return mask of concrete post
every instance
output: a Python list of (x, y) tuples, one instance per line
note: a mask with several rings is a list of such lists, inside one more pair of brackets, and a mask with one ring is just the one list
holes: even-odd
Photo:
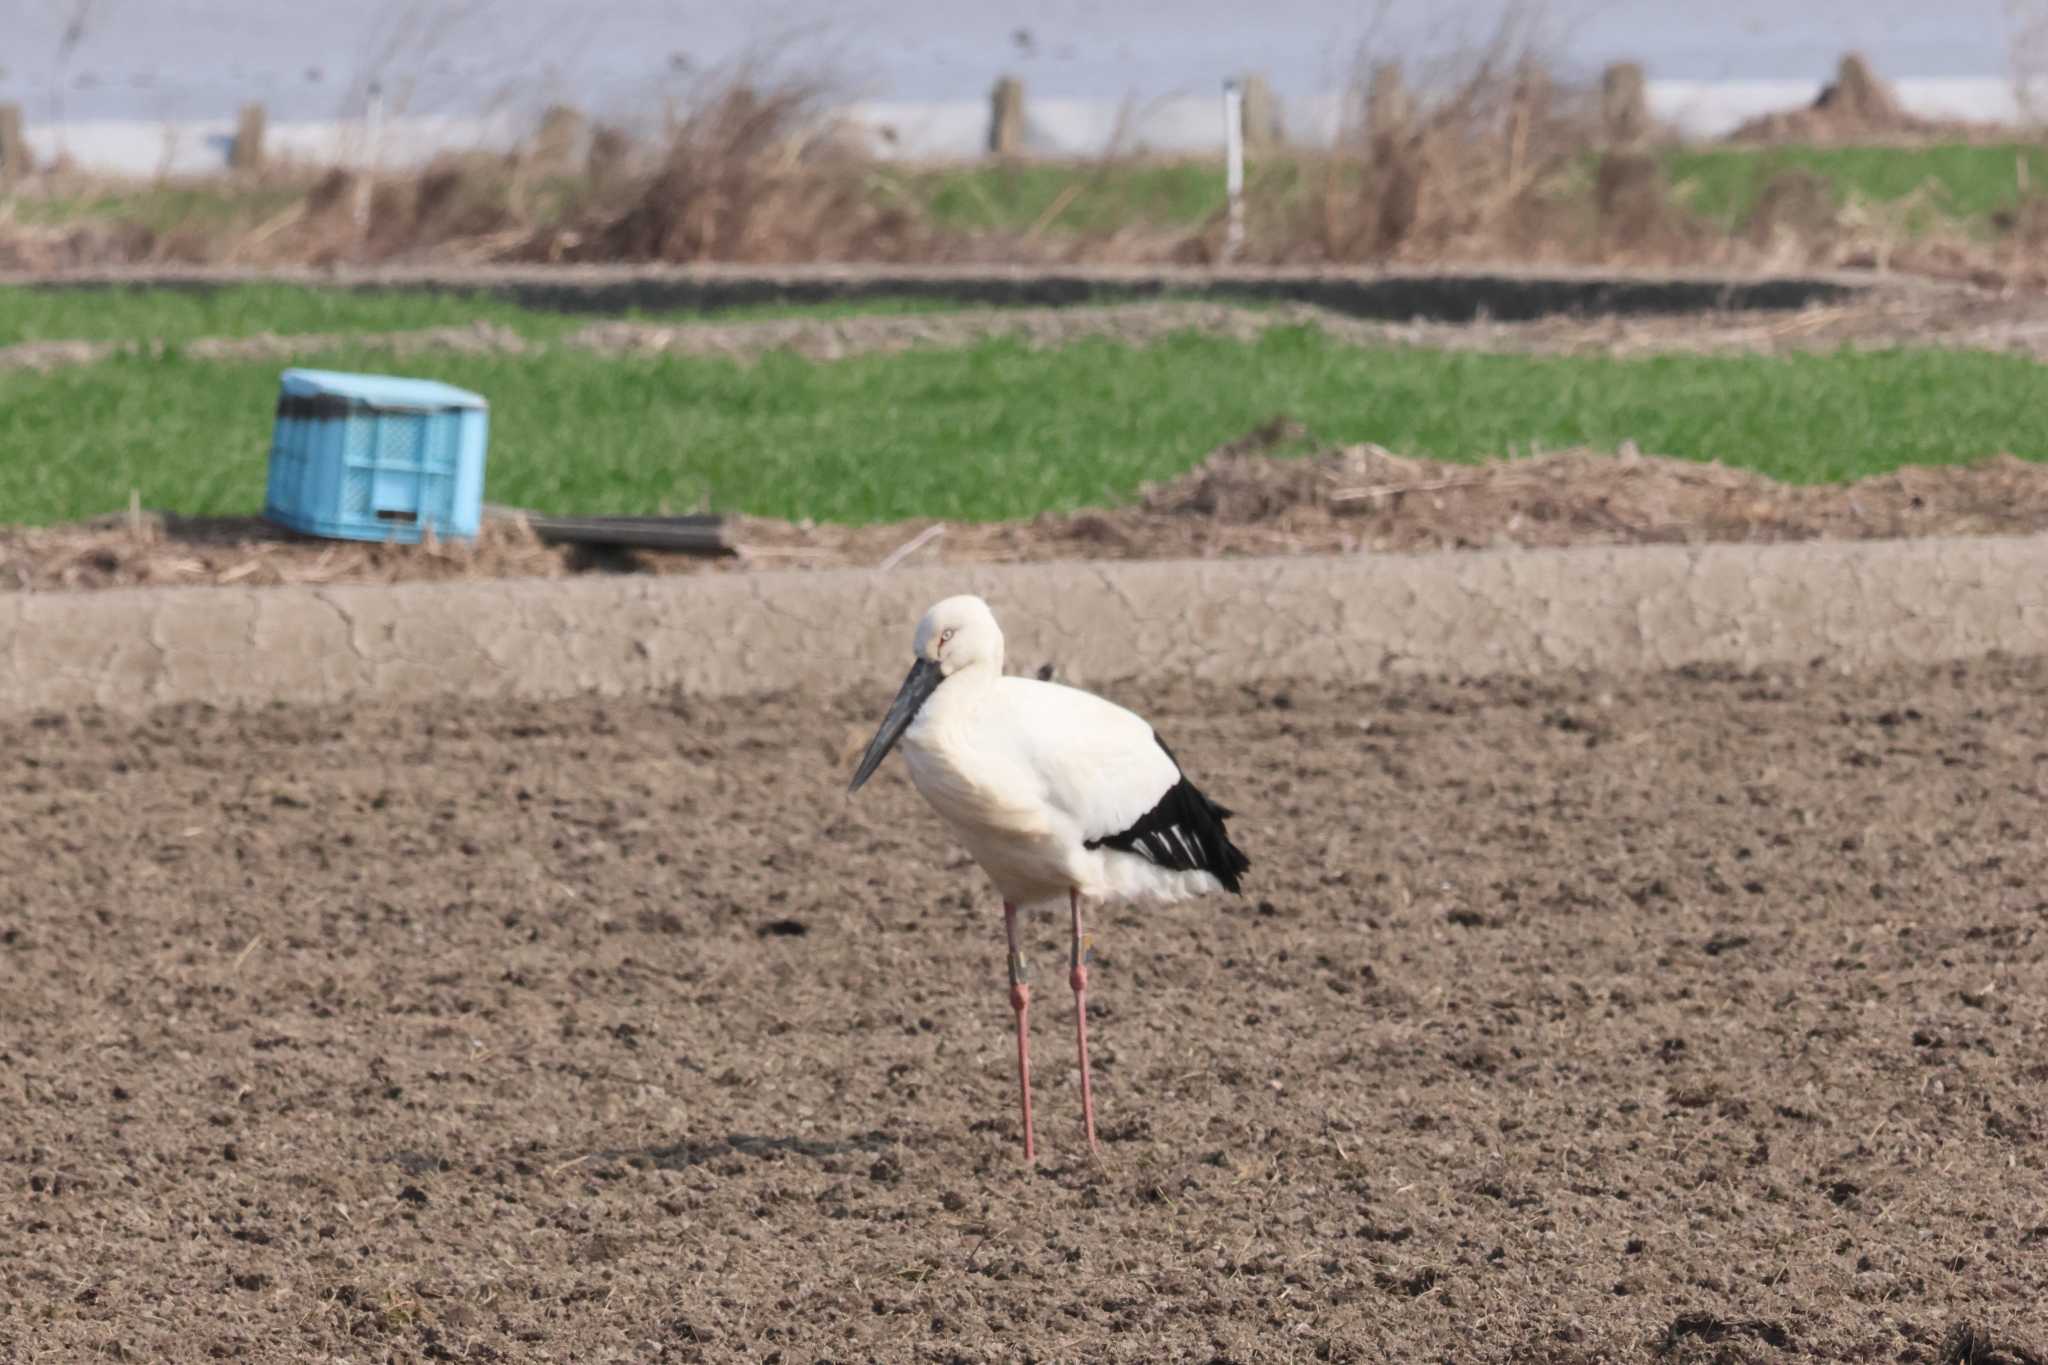
[(1366, 105), (1366, 130), (1370, 144), (1378, 147), (1383, 141), (1398, 139), (1407, 133), (1414, 114), (1413, 101), (1408, 91), (1400, 63), (1388, 60), (1376, 66), (1372, 74)]
[(230, 169), (238, 171), (260, 171), (264, 161), (264, 143), (267, 124), (266, 108), (258, 102), (242, 106), (229, 156)]
[(28, 174), (33, 168), (33, 160), (26, 142), (22, 109), (19, 103), (0, 103), (0, 179), (14, 179)]
[(602, 188), (611, 185), (624, 171), (632, 149), (631, 139), (624, 130), (608, 125), (599, 125), (592, 134), (585, 160), (585, 173), (595, 186)]
[(1243, 185), (1245, 114), (1242, 88), (1235, 80), (1224, 85), (1223, 107), (1226, 159), (1227, 220), (1223, 254), (1225, 260), (1235, 259), (1241, 250), (1244, 230)]
[(1547, 73), (1535, 62), (1526, 62), (1518, 69), (1511, 105), (1508, 134), (1507, 161), (1509, 184), (1516, 185), (1529, 169), (1532, 155), (1531, 144), (1548, 120), (1552, 91)]
[(1285, 142), (1284, 122), (1280, 107), (1265, 77), (1257, 72), (1240, 77), (1239, 86), (1242, 103), (1242, 133), (1247, 149), (1254, 154), (1274, 149)]
[(564, 174), (573, 169), (586, 141), (588, 122), (583, 113), (568, 105), (554, 104), (544, 112), (532, 148), (532, 161), (535, 169), (544, 174)]
[(989, 152), (1000, 157), (1011, 157), (1023, 151), (1024, 133), (1024, 88), (1021, 80), (1006, 76), (999, 80), (993, 90), (988, 145)]
[(1634, 62), (1615, 62), (1603, 71), (1601, 107), (1603, 135), (1609, 147), (1630, 149), (1645, 139), (1649, 132), (1645, 74), (1642, 66)]

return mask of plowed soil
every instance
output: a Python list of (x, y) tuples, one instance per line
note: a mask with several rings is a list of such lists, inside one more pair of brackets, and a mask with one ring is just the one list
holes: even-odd
[(1103, 1158), (1081, 1147), (1059, 917), (1032, 922), (1040, 1163), (1020, 1162), (998, 907), (893, 764), (849, 801), (845, 761), (894, 679), (837, 698), (163, 712), (138, 722), (77, 713), (0, 726), (0, 1358), (30, 1360), (1874, 1360), (2039, 1360), (2048, 1292), (2048, 852), (2041, 839), (2048, 663), (1997, 662), (1840, 678), (1820, 672), (1235, 691), (1164, 685), (1130, 695), (1219, 800), (1254, 862), (1247, 894), (1166, 913), (1100, 912), (1091, 1008)]

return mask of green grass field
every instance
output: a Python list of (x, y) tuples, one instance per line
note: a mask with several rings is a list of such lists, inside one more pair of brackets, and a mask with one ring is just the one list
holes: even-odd
[(1838, 204), (1854, 197), (1882, 204), (1902, 201), (1924, 187), (1932, 194), (1931, 207), (1941, 216), (1968, 223), (1985, 223), (1996, 212), (2012, 208), (2021, 199), (2019, 167), (2024, 161), (2028, 186), (2037, 192), (2048, 188), (2048, 148), (2011, 144), (1914, 147), (1787, 147), (1748, 149), (1718, 148), (1674, 152), (1667, 160), (1667, 170), (1675, 190), (1692, 210), (1722, 225), (1736, 225), (1746, 217), (1773, 176), (1794, 169), (1814, 174), (1830, 184)]
[(246, 185), (224, 177), (212, 182), (203, 180), (128, 184), (110, 182), (70, 193), (16, 197), (9, 203), (10, 214), (25, 223), (38, 226), (59, 226), (98, 219), (111, 219), (138, 224), (156, 231), (260, 222), (288, 208), (304, 194), (302, 188), (289, 185)]
[[(548, 340), (589, 324), (593, 317), (531, 308), (485, 294), (330, 290), (280, 284), (255, 284), (210, 288), (0, 288), (0, 346), (29, 341), (152, 338), (172, 344), (203, 337), (405, 330), (486, 321), (509, 327), (533, 340)], [(818, 305), (762, 305), (720, 310), (715, 317), (733, 321), (790, 316), (822, 317), (942, 311), (960, 306), (946, 300), (884, 297)], [(699, 311), (635, 311), (619, 315), (628, 319), (688, 321), (711, 316)]]
[[(1796, 169), (1816, 175), (1830, 186), (1837, 204), (1856, 199), (1888, 206), (1927, 190), (1928, 206), (1909, 226), (1930, 226), (1940, 218), (1980, 227), (2021, 200), (2020, 163), (2026, 163), (2026, 184), (2035, 191), (2048, 190), (2048, 146), (2007, 144), (1912, 147), (1700, 147), (1667, 153), (1664, 166), (1678, 200), (1724, 230), (1741, 225), (1774, 175)], [(1220, 163), (1200, 161), (1125, 163), (979, 165), (926, 173), (913, 180), (916, 195), (939, 226), (964, 231), (1097, 233), (1128, 226), (1189, 230), (1224, 212), (1225, 196)], [(1323, 172), (1308, 161), (1282, 156), (1253, 159), (1248, 165), (1247, 193), (1251, 199), (1284, 200), (1321, 185)]]
[[(1898, 203), (1926, 187), (1935, 214), (1964, 223), (1982, 224), (2021, 198), (2018, 166), (2025, 160), (2028, 186), (2048, 191), (2048, 148), (2016, 144), (1956, 145), (1920, 147), (1701, 147), (1667, 153), (1665, 168), (1678, 198), (1701, 216), (1725, 228), (1740, 225), (1773, 175), (1796, 168), (1826, 180), (1839, 204), (1855, 198), (1880, 204)], [(1097, 165), (993, 164), (928, 173), (916, 182), (921, 198), (938, 224), (962, 230), (1097, 232), (1131, 225), (1188, 229), (1223, 212), (1225, 197), (1220, 164), (1212, 162), (1134, 162)], [(1305, 161), (1273, 156), (1248, 163), (1248, 196), (1282, 199), (1321, 184), (1321, 172)]]
[[(1296, 417), (1327, 441), (1374, 440), (1398, 451), (1470, 460), (1538, 443), (1610, 448), (1631, 437), (1647, 451), (1721, 460), (1792, 481), (1824, 481), (1995, 454), (2048, 455), (2048, 418), (2038, 366), (2020, 357), (1928, 350), (1759, 358), (1553, 358), (1349, 349), (1304, 329), (1275, 329), (1253, 346), (1188, 334), (1142, 351), (1094, 340), (1043, 353), (1013, 343), (818, 364), (779, 354), (755, 366), (683, 357), (615, 359), (561, 349), (539, 357), (426, 357), (405, 368), (484, 392), (494, 405), (488, 498), (563, 514), (694, 508), (855, 522), (922, 515), (986, 521), (1120, 501), (1279, 412)], [(213, 365), (169, 356), (0, 378), (0, 522), (49, 523), (111, 511), (137, 489), (144, 504), (194, 515), (255, 513), (260, 507), (278, 365)], [(338, 367), (385, 371), (389, 357), (347, 350), (318, 360)]]

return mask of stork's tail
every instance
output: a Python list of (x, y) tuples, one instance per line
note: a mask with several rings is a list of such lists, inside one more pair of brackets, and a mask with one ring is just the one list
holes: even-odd
[(1241, 878), (1251, 865), (1248, 856), (1230, 841), (1225, 824), (1233, 812), (1215, 803), (1183, 776), (1144, 817), (1124, 832), (1086, 843), (1089, 848), (1106, 847), (1140, 856), (1166, 870), (1207, 872), (1232, 893), (1241, 892)]

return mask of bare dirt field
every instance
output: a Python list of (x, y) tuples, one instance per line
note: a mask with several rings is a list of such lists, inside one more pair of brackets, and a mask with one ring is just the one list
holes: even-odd
[(1841, 678), (1820, 671), (1241, 691), (1162, 684), (1130, 695), (1220, 800), (1254, 861), (1248, 895), (1169, 913), (1099, 915), (1091, 1008), (1104, 1157), (1083, 1153), (1056, 919), (1034, 921), (1040, 1166), (1019, 1162), (999, 913), (895, 766), (848, 802), (847, 755), (895, 679), (838, 698), (161, 712), (138, 722), (71, 713), (0, 726), (0, 1080), (0, 1358), (27, 1360), (1710, 1360), (2037, 1361), (2048, 1348), (2048, 1060), (2048, 853), (2038, 835), (2048, 752), (2048, 662), (1994, 662)]

